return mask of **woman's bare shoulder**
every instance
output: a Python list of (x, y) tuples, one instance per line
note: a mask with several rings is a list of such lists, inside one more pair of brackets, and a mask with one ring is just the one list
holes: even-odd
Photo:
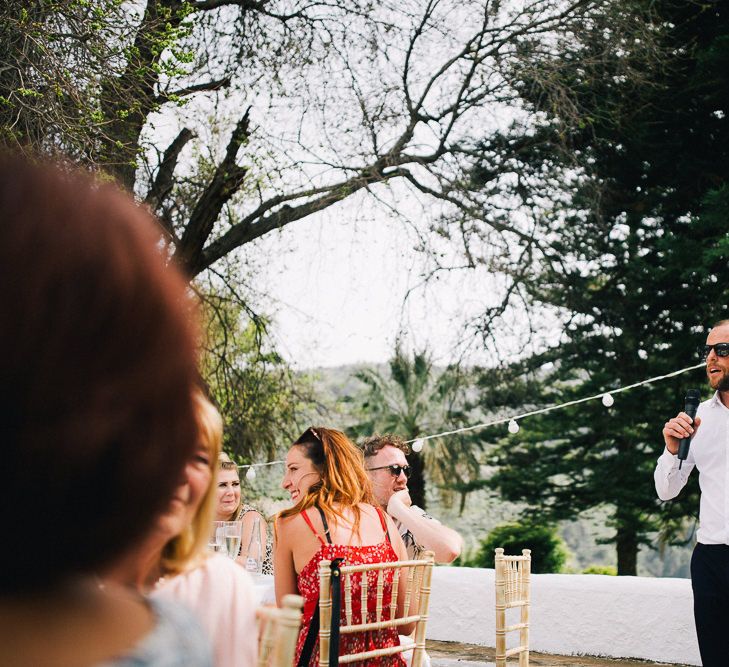
[(377, 507), (371, 504), (365, 503), (359, 503), (358, 508), (362, 514), (376, 518), (379, 520), (379, 516)]
[(300, 512), (295, 514), (282, 517), (276, 515), (275, 522), (277, 531), (297, 531), (306, 525)]

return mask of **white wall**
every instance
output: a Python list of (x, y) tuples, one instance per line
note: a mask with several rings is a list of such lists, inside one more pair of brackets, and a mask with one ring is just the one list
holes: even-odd
[[(530, 649), (564, 655), (581, 654), (640, 659), (696, 665), (701, 665), (694, 626), (691, 585), (687, 579), (548, 574), (531, 576)], [(435, 567), (427, 632), (427, 639), (468, 643), (494, 647), (495, 642), (495, 594), (493, 569)], [(506, 622), (516, 622), (509, 617)]]

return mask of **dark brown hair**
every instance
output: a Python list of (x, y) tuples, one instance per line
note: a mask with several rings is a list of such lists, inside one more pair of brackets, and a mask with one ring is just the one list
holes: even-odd
[(361, 449), (365, 458), (369, 458), (374, 456), (382, 449), (386, 446), (392, 446), (400, 450), (406, 455), (410, 455), (410, 448), (401, 437), (391, 434), (380, 435), (376, 434), (366, 438), (358, 443), (359, 448)]
[(0, 485), (0, 519), (5, 547), (0, 558), (0, 594), (49, 585), (74, 573), (97, 570), (124, 553), (145, 532), (167, 502), (198, 439), (191, 390), (197, 376), (195, 360), (196, 330), (191, 320), (193, 313), (183, 276), (163, 261), (159, 230), (151, 217), (125, 194), (70, 170), (33, 164), (18, 158), (0, 156), (0, 437), (5, 474)]

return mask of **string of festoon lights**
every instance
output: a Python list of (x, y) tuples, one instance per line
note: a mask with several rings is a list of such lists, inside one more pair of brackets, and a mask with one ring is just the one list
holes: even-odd
[[(628, 385), (586, 397), (529, 411), (519, 414), (501, 417), (485, 422), (416, 438), (406, 441), (416, 453), (423, 450), (425, 442), (432, 439), (445, 437), (503, 424), (508, 424), (507, 429), (509, 433), (514, 434), (518, 433), (520, 429), (520, 421), (528, 417), (546, 413), (587, 402), (599, 399), (606, 408), (610, 408), (614, 403), (614, 395), (639, 387), (667, 379), (704, 366), (705, 361), (685, 368)], [(256, 467), (284, 464), (283, 460), (257, 463), (242, 465), (238, 468), (247, 469), (245, 476), (250, 481), (256, 477)]]

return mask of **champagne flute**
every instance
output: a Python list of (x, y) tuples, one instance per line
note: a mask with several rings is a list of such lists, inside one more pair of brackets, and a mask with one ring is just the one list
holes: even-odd
[(208, 546), (214, 552), (224, 554), (233, 559), (237, 558), (240, 549), (241, 533), (241, 522), (237, 521), (214, 521), (212, 534)]
[(233, 522), (228, 522), (225, 528), (225, 540), (228, 557), (234, 560), (237, 558), (240, 552), (242, 527), (242, 522), (238, 521)]

